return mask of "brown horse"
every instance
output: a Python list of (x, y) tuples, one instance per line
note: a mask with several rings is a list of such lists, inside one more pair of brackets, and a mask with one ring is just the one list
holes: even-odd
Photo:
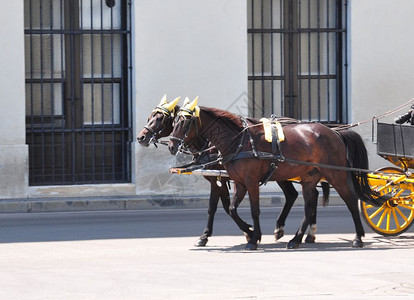
[[(168, 103), (165, 96), (160, 103), (152, 112), (148, 119), (147, 123), (137, 136), (138, 143), (147, 148), (151, 142), (155, 143), (160, 139), (169, 135), (173, 130), (173, 125), (174, 117), (180, 108), (175, 101)], [(225, 211), (229, 214), (230, 199), (229, 192), (227, 185), (229, 178), (221, 177), (221, 186), (217, 186), (217, 177), (211, 176), (204, 176), (205, 179), (209, 181), (211, 186), (207, 219), (207, 225), (201, 235), (196, 242), (194, 246), (205, 246), (213, 232), (213, 223), (219, 200), (220, 198)], [(277, 182), (284, 193), (286, 200), (285, 204), (276, 222), (275, 239), (277, 240), (283, 237), (285, 222), (290, 210), (298, 196), (297, 192), (293, 185), (290, 181)], [(212, 150), (201, 154), (193, 159), (195, 163), (200, 163), (212, 160), (217, 157), (217, 151)], [(305, 241), (311, 243), (315, 241), (316, 223), (316, 212), (311, 222), (309, 233)], [(192, 142), (191, 147), (194, 151), (202, 151), (206, 144), (205, 140), (196, 137)], [(329, 186), (324, 184), (323, 189), (324, 202), (327, 202), (329, 191)], [(224, 169), (220, 163), (206, 167), (212, 169)], [(247, 222), (244, 226), (252, 227)], [(170, 104), (175, 102), (175, 105)]]
[[(373, 194), (369, 187), (366, 173), (362, 172), (350, 171), (329, 167), (345, 167), (350, 166), (354, 168), (367, 169), (368, 165), (367, 151), (361, 137), (353, 131), (336, 132), (319, 123), (308, 123), (290, 124), (283, 127), (285, 141), (281, 142), (278, 150), (279, 156), (269, 155), (272, 151), (272, 144), (265, 140), (263, 127), (253, 120), (248, 121), (226, 111), (218, 109), (193, 106), (181, 108), (184, 112), (178, 114), (169, 145), (170, 153), (175, 154), (180, 144), (190, 143), (192, 139), (200, 137), (210, 140), (222, 154), (222, 162), (229, 175), (235, 181), (235, 192), (230, 208), (230, 214), (241, 230), (248, 234), (248, 243), (246, 249), (255, 250), (262, 236), (259, 219), (260, 210), (259, 203), (259, 183), (265, 178), (270, 176), (270, 180), (282, 182), (295, 177), (300, 177), (305, 205), (305, 217), (294, 237), (288, 244), (287, 248), (297, 248), (301, 242), (306, 229), (316, 211), (317, 200), (316, 185), (323, 177), (335, 188), (350, 210), (356, 230), (356, 235), (352, 243), (352, 247), (363, 247), (362, 237), (364, 232), (358, 210), (358, 197), (374, 204), (377, 195)], [(249, 229), (237, 214), (237, 207), (244, 197), (247, 191), (249, 194), (254, 230)]]

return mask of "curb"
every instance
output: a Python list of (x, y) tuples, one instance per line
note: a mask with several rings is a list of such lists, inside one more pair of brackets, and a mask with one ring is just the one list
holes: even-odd
[[(155, 197), (147, 195), (145, 196), (119, 196), (97, 197), (71, 197), (10, 199), (0, 200), (0, 213), (34, 213), (57, 212), (92, 211), (131, 210), (160, 209), (175, 209), (198, 208), (207, 209), (209, 202), (209, 195), (185, 196), (178, 199), (168, 195), (159, 195)], [(282, 193), (269, 194), (263, 193), (260, 202), (261, 207), (282, 207), (286, 201)], [(344, 203), (338, 195), (332, 194), (330, 197), (329, 205), (344, 205)], [(303, 206), (303, 199), (300, 195), (293, 206)], [(249, 207), (249, 203), (248, 199), (244, 199), (239, 207)], [(218, 207), (222, 207), (221, 200)], [(320, 205), (320, 198), (317, 203)]]

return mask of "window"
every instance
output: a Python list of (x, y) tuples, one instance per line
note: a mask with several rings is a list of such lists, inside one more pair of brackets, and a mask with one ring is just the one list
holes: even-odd
[(339, 0), (248, 0), (248, 16), (249, 94), (251, 98), (249, 105), (250, 115), (257, 117), (274, 115), (292, 117), (302, 120), (317, 121), (329, 123), (342, 123), (347, 121), (346, 100), (346, 62), (345, 58), (346, 48), (346, 4)]
[(31, 185), (119, 182), (128, 182), (130, 178), (130, 145), (132, 133), (132, 124), (129, 112), (131, 98), (128, 92), (130, 73), (129, 62), (129, 32), (128, 4), (126, 0), (25, 0), (26, 111), (26, 122), (27, 142), (29, 146), (29, 181)]

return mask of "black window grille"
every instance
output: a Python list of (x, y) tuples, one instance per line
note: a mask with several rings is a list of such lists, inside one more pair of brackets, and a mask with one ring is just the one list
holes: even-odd
[(132, 139), (131, 96), (128, 91), (130, 84), (130, 2), (125, 0), (24, 0), (25, 18), (26, 105), (26, 140), (29, 147), (29, 185), (100, 183), (131, 182), (131, 151), (130, 147)]
[(256, 117), (275, 115), (291, 117), (298, 119), (331, 123), (347, 123), (347, 71), (346, 52), (347, 2), (343, 0), (248, 0), (248, 36), (249, 74), (248, 78), (250, 99), (249, 106), (249, 114)]

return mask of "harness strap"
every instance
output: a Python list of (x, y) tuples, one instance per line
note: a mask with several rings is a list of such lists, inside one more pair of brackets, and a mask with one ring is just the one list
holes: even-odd
[[(242, 135), (240, 141), (240, 142), (235, 152), (231, 154), (227, 155), (226, 154), (223, 158), (222, 156), (221, 159), (220, 163), (224, 164), (236, 158), (241, 152), (243, 145), (244, 140), (246, 133), (247, 130), (248, 132), (248, 129), (242, 131)], [(242, 120), (243, 122), (243, 119)]]
[(147, 126), (146, 124), (144, 127), (144, 128), (148, 130), (148, 131), (154, 135), (157, 133), (152, 129), (152, 128)]
[(244, 130), (245, 131), (247, 132), (249, 136), (249, 140), (252, 148), (252, 150), (256, 157), (258, 156), (258, 153), (255, 146), (254, 141), (251, 134), (249, 130), (249, 126), (247, 121), (244, 117), (240, 116)]
[(274, 162), (273, 161), (270, 165), (268, 173), (264, 180), (261, 182), (259, 186), (264, 185), (268, 184), (267, 183), (271, 178), (275, 172), (277, 168), (277, 164)]
[(274, 156), (281, 157), (280, 140), (276, 128), (272, 128), (272, 153)]

